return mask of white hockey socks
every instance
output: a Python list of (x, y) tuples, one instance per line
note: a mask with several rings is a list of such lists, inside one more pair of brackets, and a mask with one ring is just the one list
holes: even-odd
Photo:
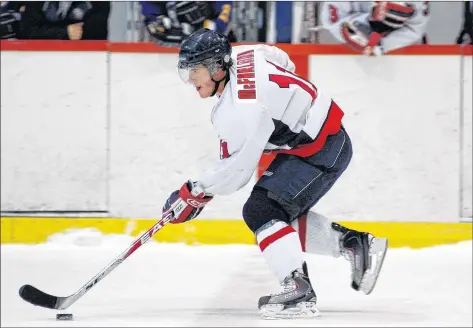
[(341, 254), (340, 249), (340, 244), (341, 232), (337, 231), (332, 228), (332, 222), (326, 217), (320, 214), (310, 211), (309, 211), (307, 216), (303, 216), (293, 221), (290, 225), (297, 231), (304, 252), (315, 254), (332, 256), (336, 258), (340, 257)]
[(303, 261), (303, 253), (299, 237), (294, 228), (282, 221), (272, 220), (264, 225), (256, 232), (257, 242), (267, 262), (272, 270), (276, 275), (281, 284), (285, 278), (295, 270), (302, 267)]

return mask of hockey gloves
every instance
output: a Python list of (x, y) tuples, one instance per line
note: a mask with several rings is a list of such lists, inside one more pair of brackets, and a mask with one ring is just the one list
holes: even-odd
[(203, 22), (207, 19), (215, 15), (214, 10), (211, 4), (207, 2), (195, 1), (186, 1), (172, 2), (170, 1), (166, 3), (167, 13), (171, 16), (176, 16), (178, 22), (183, 23), (187, 23), (193, 26), (204, 23)]
[(163, 218), (171, 212), (173, 213), (173, 217), (170, 222), (173, 223), (182, 223), (190, 220), (198, 216), (209, 201), (214, 198), (211, 196), (206, 196), (202, 188), (195, 185), (192, 181), (188, 181), (178, 190), (174, 191), (166, 201), (162, 211)]
[(407, 2), (396, 2), (374, 1), (369, 16), (369, 27), (354, 20), (343, 23), (341, 29), (341, 33), (347, 44), (356, 50), (361, 52), (369, 56), (373, 55), (376, 56), (382, 55), (384, 52), (381, 46), (381, 39), (391, 32), (404, 26), (409, 19), (415, 14), (415, 8)]
[(409, 2), (397, 2), (375, 1), (370, 11), (369, 20), (370, 25), (373, 31), (381, 34), (390, 32), (403, 27), (408, 20), (415, 14), (415, 9)]
[(160, 45), (170, 47), (178, 47), (193, 31), (192, 26), (186, 23), (176, 23), (170, 18), (164, 15), (159, 16), (155, 17), (150, 16), (145, 19), (146, 28), (155, 41)]
[(378, 33), (369, 31), (369, 26), (363, 25), (359, 23), (354, 20), (343, 23), (341, 29), (341, 34), (347, 44), (348, 45), (355, 50), (369, 56), (373, 55), (378, 56), (383, 54), (383, 51), (380, 45), (382, 35)]

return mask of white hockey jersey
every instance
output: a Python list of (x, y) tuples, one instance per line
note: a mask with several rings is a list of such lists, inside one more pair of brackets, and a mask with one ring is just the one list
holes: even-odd
[[(354, 1), (352, 2), (345, 1), (341, 2), (322, 2), (319, 17), (322, 27), (326, 29), (341, 43), (346, 43), (341, 33), (341, 27), (344, 22), (352, 20), (356, 21), (369, 29), (369, 15), (373, 2)], [(417, 2), (410, 2), (415, 8), (415, 14), (406, 22), (405, 26), (394, 31), (383, 37), (381, 44), (385, 52), (387, 52), (421, 42), (425, 35), (429, 16), (429, 1), (419, 1)]]
[(333, 100), (319, 91), (313, 84), (294, 74), (295, 66), (286, 53), (278, 48), (266, 45), (234, 46), (232, 52), (233, 65), (230, 70), (230, 78), (211, 115), (212, 123), (220, 139), (220, 160), (200, 177), (199, 182), (207, 194), (218, 195), (231, 194), (246, 185), (252, 176), (264, 151), (274, 151), (287, 152), (305, 157), (313, 154), (322, 148), (328, 135), (339, 133), (343, 113)]

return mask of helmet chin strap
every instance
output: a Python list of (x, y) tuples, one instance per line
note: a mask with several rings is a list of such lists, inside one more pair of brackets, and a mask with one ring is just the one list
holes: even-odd
[(220, 83), (225, 80), (225, 85), (230, 79), (230, 73), (229, 75), (228, 71), (224, 71), (226, 72), (225, 77), (217, 81), (212, 77), (211, 76), (211, 80), (215, 83), (215, 85), (214, 89), (211, 95), (211, 97), (215, 96), (215, 95), (218, 90)]

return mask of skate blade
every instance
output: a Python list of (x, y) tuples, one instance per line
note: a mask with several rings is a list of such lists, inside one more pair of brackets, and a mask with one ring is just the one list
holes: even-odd
[(286, 319), (309, 318), (320, 316), (320, 313), (316, 306), (314, 302), (299, 302), (296, 306), (287, 308), (282, 304), (267, 304), (262, 306), (259, 312), (260, 316), (264, 319), (269, 320)]
[(366, 295), (370, 294), (373, 290), (376, 284), (379, 274), (381, 270), (388, 247), (388, 240), (385, 238), (374, 238), (370, 245), (369, 253), (370, 255), (370, 266), (364, 275), (360, 284), (360, 288)]

